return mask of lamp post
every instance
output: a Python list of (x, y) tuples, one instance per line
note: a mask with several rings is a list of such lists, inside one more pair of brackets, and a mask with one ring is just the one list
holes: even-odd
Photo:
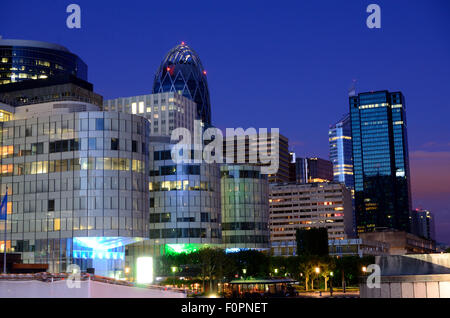
[(175, 266), (173, 266), (172, 265), (171, 270), (173, 274), (173, 286), (175, 286), (175, 274), (177, 270), (177, 267)]
[(318, 286), (320, 290), (319, 282), (319, 278), (320, 268), (319, 267), (315, 267), (315, 271), (317, 278), (318, 282)]
[(332, 298), (333, 294), (333, 285), (332, 285), (334, 273), (331, 271), (330, 274), (330, 295)]
[(244, 277), (245, 278), (247, 271), (247, 269), (245, 268), (243, 270), (242, 268), (242, 272)]

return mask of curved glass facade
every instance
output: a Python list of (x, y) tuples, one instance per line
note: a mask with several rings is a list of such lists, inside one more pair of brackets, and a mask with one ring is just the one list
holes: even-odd
[(211, 126), (211, 111), (209, 91), (207, 81), (206, 74), (199, 57), (195, 51), (185, 44), (182, 43), (169, 51), (163, 60), (156, 73), (153, 86), (153, 93), (170, 92), (176, 92), (195, 101), (197, 105), (197, 119), (201, 119), (206, 126)]
[(50, 272), (64, 272), (68, 264), (79, 264), (83, 270), (92, 267), (104, 275), (118, 274), (122, 271), (125, 257), (125, 245), (148, 237), (148, 156), (149, 122), (143, 117), (121, 113), (92, 111), (37, 117), (1, 122), (1, 162), (0, 179), (2, 196), (8, 191), (7, 247), (9, 251), (21, 253), (23, 263), (48, 263)]
[(43, 79), (60, 74), (68, 74), (73, 75), (83, 80), (87, 81), (87, 66), (79, 57), (63, 47), (58, 45), (44, 42), (33, 41), (0, 39), (0, 85), (32, 79)]
[(220, 186), (219, 167), (214, 164), (175, 164), (171, 159), (171, 149), (173, 145), (167, 144), (150, 144), (150, 151), (149, 155), (150, 161), (149, 181), (150, 205), (150, 239), (148, 243), (154, 251), (150, 252), (154, 255), (169, 249), (177, 250), (180, 244), (194, 244), (198, 246), (221, 243), (220, 216)]
[(221, 199), (222, 211), (222, 235), (223, 243), (226, 249), (247, 248), (265, 249), (270, 247), (269, 242), (270, 234), (268, 226), (269, 218), (268, 183), (267, 176), (260, 173), (260, 167), (249, 165), (221, 165), (221, 191), (222, 195)]

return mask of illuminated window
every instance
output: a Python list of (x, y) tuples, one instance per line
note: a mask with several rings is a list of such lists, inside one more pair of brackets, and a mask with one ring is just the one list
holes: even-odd
[(142, 101), (140, 102), (139, 103), (139, 113), (144, 113), (144, 108), (145, 110), (144, 103), (143, 101)]
[(132, 103), (132, 114), (137, 114), (137, 105), (134, 101), (134, 103)]

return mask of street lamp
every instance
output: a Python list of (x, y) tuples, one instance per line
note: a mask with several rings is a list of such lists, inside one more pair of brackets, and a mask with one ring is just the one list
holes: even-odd
[(364, 266), (363, 265), (362, 270), (365, 274), (367, 271), (367, 270), (366, 266)]
[(334, 274), (331, 270), (330, 275), (330, 295), (332, 298), (333, 294), (333, 283), (332, 285), (333, 279)]
[(173, 266), (172, 265), (171, 269), (174, 274), (177, 270), (177, 267)]
[(318, 284), (319, 289), (320, 289), (319, 282), (319, 278), (320, 268), (319, 267), (315, 267), (315, 272), (317, 276)]
[(243, 274), (246, 274), (247, 270), (245, 268), (243, 269), (242, 270)]

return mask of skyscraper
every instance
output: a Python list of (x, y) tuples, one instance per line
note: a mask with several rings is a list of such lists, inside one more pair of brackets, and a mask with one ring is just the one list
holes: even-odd
[(411, 202), (408, 148), (404, 98), (401, 92), (376, 91), (378, 92), (361, 93), (356, 96), (349, 97), (352, 135), (354, 174), (355, 190), (355, 203), (357, 226), (358, 233), (374, 231), (378, 228), (392, 228), (411, 232), (410, 220)]
[(413, 218), (416, 232), (415, 234), (421, 237), (423, 237), (431, 240), (435, 240), (435, 222), (433, 213), (427, 210), (418, 208), (413, 211)]
[(329, 144), (330, 160), (333, 165), (333, 177), (336, 182), (344, 183), (348, 188), (353, 189), (354, 187), (353, 169), (352, 150), (351, 126), (350, 123), (350, 115), (348, 114), (329, 128)]
[(197, 53), (183, 42), (167, 53), (156, 73), (153, 86), (153, 93), (170, 92), (175, 92), (188, 98), (195, 101), (197, 108), (196, 119), (201, 119), (205, 126), (211, 126), (211, 110), (209, 92), (206, 75), (206, 71), (203, 67), (199, 57)]
[(0, 85), (33, 79), (45, 79), (60, 74), (72, 75), (86, 81), (87, 79), (87, 65), (77, 56), (64, 47), (56, 44), (38, 41), (9, 39), (0, 39)]
[(333, 181), (333, 168), (332, 163), (328, 160), (323, 159), (314, 157), (315, 158), (303, 158), (297, 157), (294, 164), (295, 166), (295, 180), (291, 181), (299, 183), (324, 182), (328, 182)]
[(196, 103), (189, 99), (174, 92), (151, 94), (127, 97), (121, 97), (104, 101), (104, 110), (122, 112), (140, 115), (146, 117), (150, 123), (150, 132), (152, 136), (170, 136), (173, 130), (179, 127), (183, 127), (193, 131), (194, 127), (194, 120), (196, 112)]

